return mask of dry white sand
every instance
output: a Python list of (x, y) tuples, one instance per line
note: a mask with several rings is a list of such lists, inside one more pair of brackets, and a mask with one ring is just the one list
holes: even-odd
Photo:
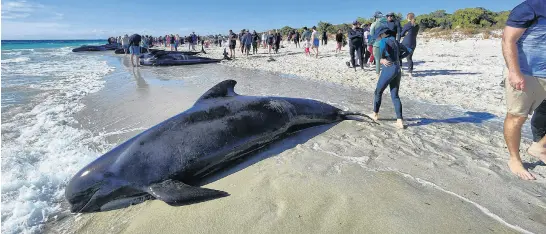
[[(522, 181), (512, 176), (506, 165), (508, 155), (502, 135), (502, 126), (499, 118), (487, 121), (478, 117), (469, 117), (465, 111), (482, 111), (500, 115), (504, 112), (504, 100), (502, 88), (498, 86), (502, 72), (502, 59), (499, 40), (466, 40), (455, 42), (437, 40), (420, 41), (415, 56), (415, 72), (419, 75), (410, 80), (406, 75), (402, 81), (401, 95), (410, 128), (397, 131), (390, 120), (383, 120), (381, 125), (373, 125), (365, 122), (345, 121), (334, 126), (321, 127), (302, 132), (270, 147), (265, 151), (239, 166), (226, 172), (204, 187), (226, 191), (232, 195), (224, 198), (181, 207), (171, 207), (160, 201), (150, 201), (124, 209), (76, 216), (77, 221), (69, 227), (58, 224), (52, 224), (51, 232), (102, 233), (392, 233), (510, 233), (524, 232), (543, 233), (546, 228), (546, 166), (523, 153), (523, 157), (539, 180), (531, 182)], [(222, 63), (229, 66), (258, 69), (358, 87), (362, 93), (361, 99), (351, 91), (336, 92), (325, 85), (318, 85), (302, 91), (298, 79), (286, 78), (280, 81), (263, 81), (258, 72), (255, 78), (238, 79), (237, 93), (260, 96), (265, 94), (314, 98), (337, 103), (353, 110), (369, 110), (371, 106), (371, 93), (377, 81), (373, 70), (355, 71), (344, 66), (348, 59), (347, 46), (341, 55), (334, 55), (331, 41), (319, 59), (305, 57), (300, 49), (281, 49), (281, 53), (272, 57), (277, 61), (267, 62), (268, 57), (262, 54), (249, 58), (242, 58)], [(202, 90), (222, 79), (194, 80), (188, 74), (180, 73), (188, 86), (195, 85), (199, 90), (192, 94), (179, 92), (171, 86), (149, 85), (145, 98), (119, 93), (131, 103), (116, 115), (128, 115), (144, 129), (189, 107)], [(383, 116), (392, 118), (393, 114), (387, 90), (384, 100)], [(432, 106), (410, 99), (441, 104), (458, 105), (466, 110), (445, 106)], [(221, 57), (222, 48), (210, 50), (207, 56)], [(529, 139), (524, 139), (522, 150), (530, 144)], [(124, 100), (116, 100), (122, 108)]]

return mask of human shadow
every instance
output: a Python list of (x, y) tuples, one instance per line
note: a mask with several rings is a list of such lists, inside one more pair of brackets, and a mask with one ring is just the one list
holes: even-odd
[(523, 162), (524, 169), (525, 168), (529, 170), (531, 170), (538, 166), (546, 166), (546, 164), (540, 160), (530, 163), (531, 162)]
[(429, 76), (448, 75), (472, 75), (479, 74), (481, 73), (469, 72), (461, 72), (461, 70), (421, 70), (417, 71), (413, 71), (412, 75), (414, 76), (412, 77), (425, 77)]
[(133, 76), (135, 79), (137, 86), (138, 89), (147, 89), (149, 85), (148, 84), (142, 76), (140, 72), (140, 69), (136, 68), (133, 67), (132, 72), (131, 72)]
[(416, 123), (412, 123), (407, 125), (408, 127), (413, 126), (422, 126), (434, 123), (446, 123), (450, 124), (467, 123), (472, 123), (477, 124), (482, 123), (488, 120), (495, 118), (496, 116), (490, 113), (484, 112), (464, 112), (469, 116), (451, 118), (443, 119), (418, 118), (412, 119), (407, 119), (407, 121), (417, 121)]

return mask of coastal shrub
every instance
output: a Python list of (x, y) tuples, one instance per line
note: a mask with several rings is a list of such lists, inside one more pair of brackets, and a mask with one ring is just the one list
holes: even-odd
[(495, 13), (484, 8), (479, 7), (477, 8), (467, 8), (458, 10), (454, 12), (452, 19), (453, 25), (460, 28), (481, 28), (490, 27), (494, 26), (497, 22), (494, 18), (496, 16)]

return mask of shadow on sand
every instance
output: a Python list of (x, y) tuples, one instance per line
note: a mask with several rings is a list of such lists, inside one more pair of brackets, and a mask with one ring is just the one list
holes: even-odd
[(443, 119), (418, 118), (408, 119), (406, 120), (409, 121), (417, 121), (417, 123), (414, 123), (408, 124), (408, 127), (413, 126), (421, 126), (430, 124), (435, 123), (446, 123), (450, 124), (467, 123), (472, 123), (477, 124), (482, 123), (488, 120), (495, 118), (496, 116), (490, 113), (484, 112), (465, 112), (468, 116)]

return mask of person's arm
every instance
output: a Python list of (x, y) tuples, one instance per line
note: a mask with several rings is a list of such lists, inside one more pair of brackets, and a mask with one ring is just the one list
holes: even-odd
[(379, 56), (380, 60), (380, 63), (384, 65), (385, 66), (391, 66), (392, 64), (393, 63), (384, 58), (383, 57), (385, 51), (387, 46), (386, 44), (386, 40), (385, 39), (381, 39), (380, 41), (379, 48), (379, 54), (377, 55), (374, 54), (374, 56)]
[(523, 34), (527, 28), (517, 28), (506, 26), (504, 30), (502, 41), (502, 50), (505, 61), (509, 72), (508, 76), (510, 84), (517, 90), (523, 90), (525, 87), (523, 74), (521, 72), (518, 57), (517, 45), (516, 44), (519, 39)]
[(401, 35), (401, 25), (399, 20), (396, 20), (395, 25), (396, 23), (397, 33), (396, 40), (399, 41), (400, 41)]
[(518, 90), (523, 90), (525, 87), (524, 77), (521, 71), (518, 56), (517, 42), (521, 37), (528, 27), (530, 27), (537, 17), (534, 10), (527, 2), (523, 2), (514, 8), (511, 12), (507, 20), (502, 39), (502, 50), (508, 71), (508, 81), (512, 87)]
[(411, 23), (407, 23), (404, 27), (401, 33), (401, 37), (405, 37), (411, 27)]

